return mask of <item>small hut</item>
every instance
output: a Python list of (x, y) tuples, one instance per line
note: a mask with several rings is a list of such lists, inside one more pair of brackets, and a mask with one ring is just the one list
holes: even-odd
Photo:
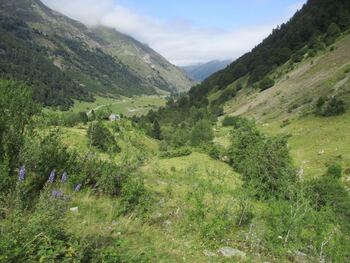
[(112, 122), (119, 121), (121, 118), (119, 114), (112, 114), (109, 116), (109, 120)]

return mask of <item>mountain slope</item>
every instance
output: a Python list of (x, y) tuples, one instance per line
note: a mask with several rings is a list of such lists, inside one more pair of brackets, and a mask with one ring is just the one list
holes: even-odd
[(235, 97), (226, 103), (224, 108), (226, 113), (234, 115), (242, 115), (254, 118), (261, 121), (272, 120), (279, 120), (293, 116), (301, 116), (314, 111), (315, 105), (320, 97), (337, 98), (350, 103), (350, 34), (346, 34), (334, 44), (332, 48), (325, 50), (314, 57), (308, 58), (296, 65), (291, 69), (281, 67), (276, 70), (276, 75), (281, 75), (276, 80), (276, 84), (268, 90), (261, 91), (251, 88), (246, 88), (239, 91)]
[(202, 81), (207, 78), (211, 75), (223, 69), (231, 63), (231, 61), (229, 60), (222, 61), (218, 60), (214, 60), (206, 63), (196, 64), (197, 65), (183, 66), (182, 68), (188, 75), (190, 78), (196, 81)]
[[(17, 61), (12, 59), (8, 52), (2, 52), (4, 64), (10, 64), (12, 67), (3, 67), (0, 72), (3, 77), (8, 77), (29, 82), (33, 87), (35, 83), (40, 83), (41, 88), (37, 88), (34, 95), (47, 105), (63, 105), (67, 108), (73, 104), (72, 99), (91, 99), (87, 92), (105, 96), (148, 94), (154, 94), (160, 91), (174, 92), (186, 90), (190, 87), (191, 83), (182, 71), (171, 64), (152, 50), (144, 45), (129, 37), (108, 29), (91, 29), (48, 8), (38, 0), (0, 0), (0, 16), (2, 20), (1, 29), (8, 37), (13, 39), (12, 43), (21, 43), (21, 46), (13, 47), (9, 43), (2, 50), (11, 50), (15, 53), (22, 53), (27, 54), (26, 47), (37, 52), (27, 57), (27, 66), (23, 65), (23, 61)], [(42, 67), (41, 74), (28, 75), (24, 72), (29, 68), (37, 69), (34, 62), (40, 57), (46, 59), (46, 63), (51, 65), (47, 67)], [(143, 52), (131, 52), (134, 59), (130, 60), (119, 54), (128, 53), (127, 46), (132, 46)], [(69, 85), (53, 84), (52, 75), (62, 75), (57, 79), (64, 79)], [(44, 68), (51, 68), (56, 74), (46, 72)], [(25, 39), (23, 35), (23, 31), (27, 31)], [(52, 90), (59, 90), (62, 92), (52, 92)], [(101, 31), (110, 33), (103, 35)], [(13, 68), (21, 69), (14, 72)], [(72, 92), (78, 96), (71, 96)], [(138, 61), (135, 64), (129, 61)], [(150, 58), (151, 64), (146, 58)]]
[(144, 81), (160, 89), (170, 91), (188, 91), (192, 83), (183, 71), (170, 63), (163, 57), (146, 45), (141, 43), (128, 35), (123, 34), (113, 29), (101, 26), (90, 29), (98, 37), (102, 49), (131, 68), (135, 70), (137, 75)]
[(236, 92), (245, 87), (251, 87), (260, 90), (267, 89), (274, 85), (275, 80), (272, 75), (278, 67), (289, 63), (290, 67), (301, 61), (307, 56), (314, 56), (326, 47), (331, 45), (338, 38), (340, 34), (348, 29), (350, 25), (350, 2), (346, 0), (337, 0), (333, 1), (323, 0), (309, 0), (300, 11), (298, 11), (288, 23), (282, 25), (273, 31), (271, 35), (250, 52), (244, 55), (225, 69), (213, 75), (207, 79), (200, 85), (193, 88), (190, 92), (191, 101), (195, 104), (200, 105), (206, 105), (211, 94), (219, 92), (226, 89), (231, 85), (231, 89), (219, 99), (211, 104), (212, 107), (219, 107), (227, 100), (235, 96)]

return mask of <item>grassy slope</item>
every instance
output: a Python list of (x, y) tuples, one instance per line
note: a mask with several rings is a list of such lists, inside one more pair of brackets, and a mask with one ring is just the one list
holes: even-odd
[(289, 140), (292, 155), (296, 165), (304, 170), (304, 177), (308, 178), (321, 175), (325, 172), (327, 165), (333, 162), (338, 162), (342, 164), (345, 169), (350, 168), (350, 151), (348, 146), (350, 143), (350, 135), (348, 131), (350, 127), (350, 114), (349, 112), (344, 115), (335, 117), (325, 118), (315, 117), (311, 115), (300, 119), (291, 120), (291, 124), (281, 129), (281, 121), (276, 121), (262, 125), (261, 129), (268, 134), (286, 133), (292, 136)]
[[(241, 184), (239, 176), (226, 164), (212, 159), (205, 154), (196, 152), (189, 156), (169, 159), (159, 159), (156, 154), (157, 142), (145, 136), (139, 131), (129, 129), (128, 134), (138, 138), (146, 147), (148, 152), (153, 152), (153, 157), (147, 161), (140, 171), (145, 180), (146, 187), (153, 197), (153, 207), (150, 215), (151, 219), (144, 221), (135, 215), (119, 216), (117, 214), (119, 204), (118, 199), (103, 197), (97, 197), (88, 191), (84, 191), (74, 196), (73, 205), (79, 207), (79, 214), (69, 214), (67, 219), (70, 223), (67, 227), (67, 231), (86, 238), (94, 238), (98, 242), (105, 245), (117, 244), (118, 253), (131, 260), (137, 260), (141, 255), (150, 258), (152, 262), (205, 262), (209, 259), (204, 253), (205, 249), (215, 252), (219, 247), (218, 243), (203, 242), (197, 230), (189, 231), (188, 226), (192, 223), (187, 221), (186, 210), (190, 204), (187, 198), (196, 189), (204, 189), (209, 192), (219, 188), (221, 193), (216, 196), (207, 195), (206, 200), (208, 207), (214, 204), (220, 205), (231, 200), (234, 190)], [(72, 147), (81, 151), (87, 151), (86, 127), (64, 128), (65, 142)], [(214, 262), (232, 262), (223, 258), (216, 257)], [(123, 149), (122, 155), (127, 149), (123, 147), (123, 138), (119, 142)], [(226, 245), (237, 246), (237, 244), (229, 243)], [(101, 154), (101, 159), (109, 157)]]
[(254, 118), (261, 122), (290, 117), (302, 114), (310, 109), (310, 105), (318, 99), (318, 97), (328, 95), (348, 95), (350, 88), (349, 82), (350, 74), (344, 73), (350, 64), (350, 35), (348, 34), (338, 41), (335, 45), (335, 51), (325, 51), (313, 58), (309, 58), (300, 63), (291, 71), (286, 71), (285, 65), (276, 71), (281, 71), (282, 75), (278, 80), (275, 86), (263, 92), (257, 92), (256, 90), (244, 89), (232, 100), (225, 105), (225, 112), (232, 115), (242, 115)]
[(165, 106), (165, 98), (161, 96), (138, 96), (140, 97), (127, 98), (123, 98), (119, 99), (100, 97), (96, 97), (96, 101), (92, 103), (84, 102), (76, 102), (72, 110), (74, 112), (87, 112), (93, 109), (98, 109), (102, 107), (109, 106), (109, 104), (114, 113), (121, 113), (127, 116), (137, 115), (141, 115), (146, 113), (152, 109), (154, 110), (162, 106)]
[[(350, 73), (344, 73), (350, 64), (350, 35), (346, 35), (336, 43), (334, 51), (325, 51), (314, 58), (309, 58), (297, 65), (295, 69), (284, 74), (278, 81), (274, 87), (261, 93), (246, 89), (242, 90), (237, 97), (225, 104), (225, 112), (229, 115), (240, 115), (257, 120), (262, 131), (271, 135), (276, 135), (281, 133), (291, 135), (289, 142), (291, 153), (297, 167), (303, 169), (305, 179), (320, 175), (324, 173), (328, 164), (335, 161), (342, 163), (345, 169), (349, 168), (350, 150), (347, 146), (350, 142), (350, 136), (348, 132), (350, 125), (350, 113), (336, 117), (317, 117), (312, 113), (315, 102), (320, 96), (331, 96), (336, 95), (342, 98), (350, 104)], [(219, 128), (217, 142), (227, 146), (228, 140), (228, 128)], [(291, 124), (281, 128), (287, 119)], [(280, 70), (286, 70), (283, 66)]]

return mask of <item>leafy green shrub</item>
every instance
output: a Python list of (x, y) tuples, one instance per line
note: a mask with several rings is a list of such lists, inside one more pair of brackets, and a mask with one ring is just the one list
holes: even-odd
[(109, 151), (116, 152), (120, 152), (120, 149), (115, 140), (113, 135), (109, 130), (108, 128), (104, 126), (102, 122), (98, 121), (99, 122), (95, 122), (91, 123), (88, 129), (87, 134), (89, 141), (90, 145), (94, 146), (101, 150), (105, 152)]
[(61, 175), (65, 171), (71, 174), (79, 167), (77, 155), (75, 151), (70, 151), (66, 145), (62, 143), (59, 129), (46, 134), (28, 134), (26, 137), (25, 144), (21, 147), (20, 160), (21, 165), (25, 165), (26, 169), (28, 172), (28, 186), (27, 201), (32, 202), (34, 201), (47, 182), (51, 171), (56, 170), (57, 173)]
[(212, 126), (209, 120), (204, 119), (199, 121), (198, 121), (192, 129), (191, 134), (191, 145), (196, 146), (198, 146), (203, 143), (207, 143), (211, 142), (214, 136)]
[(211, 143), (213, 144), (211, 144), (207, 147), (207, 151), (210, 157), (217, 160), (220, 160), (223, 154), (224, 150), (225, 149), (221, 146), (217, 144)]
[(174, 149), (179, 148), (187, 146), (189, 144), (190, 136), (190, 131), (186, 128), (178, 128), (174, 131), (170, 133), (170, 137), (168, 140), (170, 143), (171, 147), (176, 148)]
[(327, 30), (327, 33), (325, 37), (325, 42), (328, 46), (334, 43), (337, 38), (341, 35), (341, 30), (337, 24), (333, 22), (333, 23), (330, 24)]
[(269, 138), (260, 133), (254, 124), (248, 122), (240, 128), (232, 131), (232, 143), (228, 151), (228, 156), (233, 167), (237, 172), (241, 173), (246, 184), (253, 187), (256, 191), (257, 197), (264, 199), (271, 197), (286, 197), (288, 185), (292, 185), (296, 180), (295, 170), (294, 170), (288, 150), (286, 138), (282, 137)]
[(301, 62), (304, 58), (304, 56), (303, 52), (298, 52), (294, 54), (293, 54), (291, 58), (292, 62), (297, 63)]
[(135, 176), (130, 175), (124, 184), (123, 184), (120, 196), (120, 213), (126, 214), (135, 210), (142, 214), (148, 212), (151, 204), (150, 195), (147, 191), (144, 185), (142, 178)]
[(152, 137), (156, 139), (160, 140), (162, 139), (161, 128), (159, 123), (157, 119), (155, 119), (153, 123), (152, 130)]
[(33, 102), (32, 98), (32, 94), (28, 87), (23, 84), (12, 81), (8, 81), (0, 80), (0, 163), (4, 162), (3, 158), (7, 159), (9, 168), (11, 173), (16, 169), (18, 165), (19, 153), (24, 142), (26, 132), (30, 133), (31, 131), (29, 124), (32, 123), (32, 117), (37, 114), (40, 113), (41, 109), (39, 105)]
[[(211, 103), (213, 105), (211, 106), (217, 105), (221, 105), (228, 101), (234, 97), (235, 97), (237, 92), (236, 93), (236, 88), (232, 87), (228, 87), (230, 88), (225, 89), (219, 97)], [(219, 116), (218, 114), (217, 116)]]
[(262, 81), (259, 82), (258, 87), (259, 89), (263, 91), (272, 87), (275, 85), (275, 81), (269, 77), (265, 77)]
[(322, 97), (320, 97), (317, 102), (316, 105), (316, 109), (315, 111), (316, 115), (327, 117), (331, 116), (335, 116), (339, 115), (344, 114), (346, 110), (346, 106), (344, 101), (340, 99), (334, 97), (330, 99)]
[(238, 118), (233, 116), (225, 116), (224, 121), (223, 119), (222, 125), (225, 127), (230, 126), (234, 126), (237, 121)]
[(334, 178), (339, 178), (337, 179), (341, 178), (342, 174), (342, 166), (339, 164), (331, 164), (327, 169), (326, 175)]
[(173, 150), (169, 150), (165, 152), (161, 152), (160, 155), (161, 158), (173, 158), (178, 157), (187, 156), (192, 154), (192, 151), (190, 147), (184, 147), (177, 149)]

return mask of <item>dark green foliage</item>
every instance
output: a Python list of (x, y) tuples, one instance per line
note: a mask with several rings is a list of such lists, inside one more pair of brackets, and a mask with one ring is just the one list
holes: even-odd
[(102, 121), (103, 120), (109, 120), (110, 115), (112, 114), (112, 110), (110, 106), (105, 106), (107, 107), (103, 107), (95, 111), (94, 110), (95, 119), (98, 120)]
[(98, 121), (96, 122), (92, 122), (89, 127), (88, 130), (87, 135), (91, 146), (94, 146), (102, 151), (106, 152), (108, 151), (117, 152), (121, 151), (115, 140), (113, 135), (109, 130), (102, 122)]
[(330, 24), (327, 30), (327, 32), (325, 38), (325, 43), (328, 45), (330, 45), (334, 43), (336, 39), (340, 36), (341, 32), (341, 30), (337, 24), (333, 22), (333, 23)]
[(246, 126), (249, 125), (250, 121), (244, 118), (233, 116), (226, 116), (223, 121), (223, 127), (232, 126), (236, 129), (238, 129)]
[(142, 179), (136, 176), (130, 176), (124, 184), (121, 190), (121, 202), (120, 213), (125, 214), (132, 211), (137, 210), (142, 214), (148, 211), (150, 207), (150, 203), (151, 201), (145, 187)]
[(288, 197), (288, 193), (286, 189), (288, 185), (292, 185), (296, 181), (296, 177), (287, 146), (287, 140), (283, 137), (270, 138), (265, 136), (258, 131), (254, 124), (250, 123), (246, 123), (238, 129), (233, 130), (232, 135), (232, 144), (227, 152), (234, 169), (242, 175), (245, 182), (248, 186), (252, 186), (256, 191), (256, 196), (262, 199), (273, 197)]
[(141, 128), (150, 136), (154, 138), (158, 138), (158, 129), (157, 121), (161, 129), (160, 138), (166, 142), (162, 144), (164, 150), (170, 150), (183, 147), (191, 144), (195, 146), (199, 146), (212, 140), (213, 133), (212, 128), (212, 123), (216, 121), (217, 117), (209, 110), (205, 107), (190, 106), (190, 102), (188, 96), (180, 95), (176, 101), (174, 100), (175, 96), (172, 97), (168, 106), (161, 108), (156, 112), (151, 110), (146, 116), (138, 117), (133, 117), (134, 124)]
[(294, 54), (293, 54), (291, 58), (292, 62), (297, 63), (301, 62), (304, 58), (304, 53), (303, 51), (299, 51), (297, 52)]
[[(8, 171), (11, 175), (17, 167), (20, 157), (21, 147), (23, 146), (25, 139), (25, 134), (31, 130), (28, 126), (31, 122), (34, 115), (40, 113), (40, 107), (32, 101), (32, 94), (27, 86), (11, 81), (4, 81), (0, 80), (0, 166), (3, 171)], [(9, 181), (5, 181), (8, 183), (13, 182), (14, 178)], [(0, 184), (0, 189), (3, 182), (5, 184), (3, 180)]]
[(28, 172), (28, 178), (27, 182), (28, 186), (28, 201), (32, 202), (40, 191), (41, 191), (48, 180), (48, 176), (52, 170), (56, 170), (57, 173), (61, 174), (65, 171), (69, 172), (73, 171), (76, 164), (76, 160), (77, 156), (74, 152), (70, 152), (66, 146), (61, 142), (61, 138), (58, 130), (45, 135), (37, 135), (31, 134), (27, 139), (21, 150), (21, 156), (20, 163), (25, 164)]
[[(231, 99), (236, 96), (236, 89), (231, 87), (226, 89), (225, 89), (219, 97), (220, 98), (218, 98), (212, 102), (212, 106), (213, 105), (219, 106), (223, 104)], [(216, 115), (219, 116), (221, 115)]]
[(224, 110), (222, 105), (215, 104), (211, 104), (210, 107), (210, 111), (214, 116), (218, 116), (218, 117), (223, 115), (224, 114)]
[(218, 160), (220, 160), (223, 155), (223, 154), (225, 151), (225, 149), (220, 145), (218, 144), (212, 143), (205, 147), (205, 148), (211, 158)]
[(261, 81), (260, 81), (258, 85), (259, 89), (263, 91), (264, 90), (268, 89), (275, 85), (275, 81), (272, 79), (268, 77), (266, 77)]
[(308, 183), (308, 195), (315, 209), (321, 210), (327, 207), (331, 209), (335, 214), (335, 218), (333, 219), (336, 223), (341, 225), (346, 233), (350, 233), (350, 197), (349, 193), (346, 189), (341, 181), (333, 176), (326, 175), (319, 178), (313, 180)]
[(330, 99), (322, 97), (320, 97), (317, 102), (316, 105), (316, 109), (315, 111), (316, 115), (327, 117), (331, 116), (335, 116), (339, 115), (344, 114), (346, 110), (346, 106), (344, 101), (335, 97), (333, 97)]
[(339, 164), (332, 164), (327, 168), (327, 172), (326, 175), (331, 177), (336, 178), (338, 179), (342, 177), (342, 174), (343, 170), (341, 165)]
[(206, 144), (212, 141), (214, 136), (213, 131), (213, 129), (211, 123), (207, 120), (203, 119), (205, 120), (202, 120), (198, 121), (192, 129), (191, 134), (191, 145), (196, 146), (198, 146), (203, 143)]
[(153, 138), (160, 140), (162, 138), (160, 125), (157, 119), (155, 119), (153, 123), (152, 132)]
[(238, 118), (231, 116), (225, 116), (224, 121), (223, 119), (222, 125), (225, 127), (229, 126), (233, 126), (236, 122), (236, 119)]
[(163, 158), (173, 158), (178, 157), (191, 155), (192, 153), (192, 152), (191, 148), (187, 147), (184, 147), (173, 150), (168, 150), (160, 153), (160, 157)]

